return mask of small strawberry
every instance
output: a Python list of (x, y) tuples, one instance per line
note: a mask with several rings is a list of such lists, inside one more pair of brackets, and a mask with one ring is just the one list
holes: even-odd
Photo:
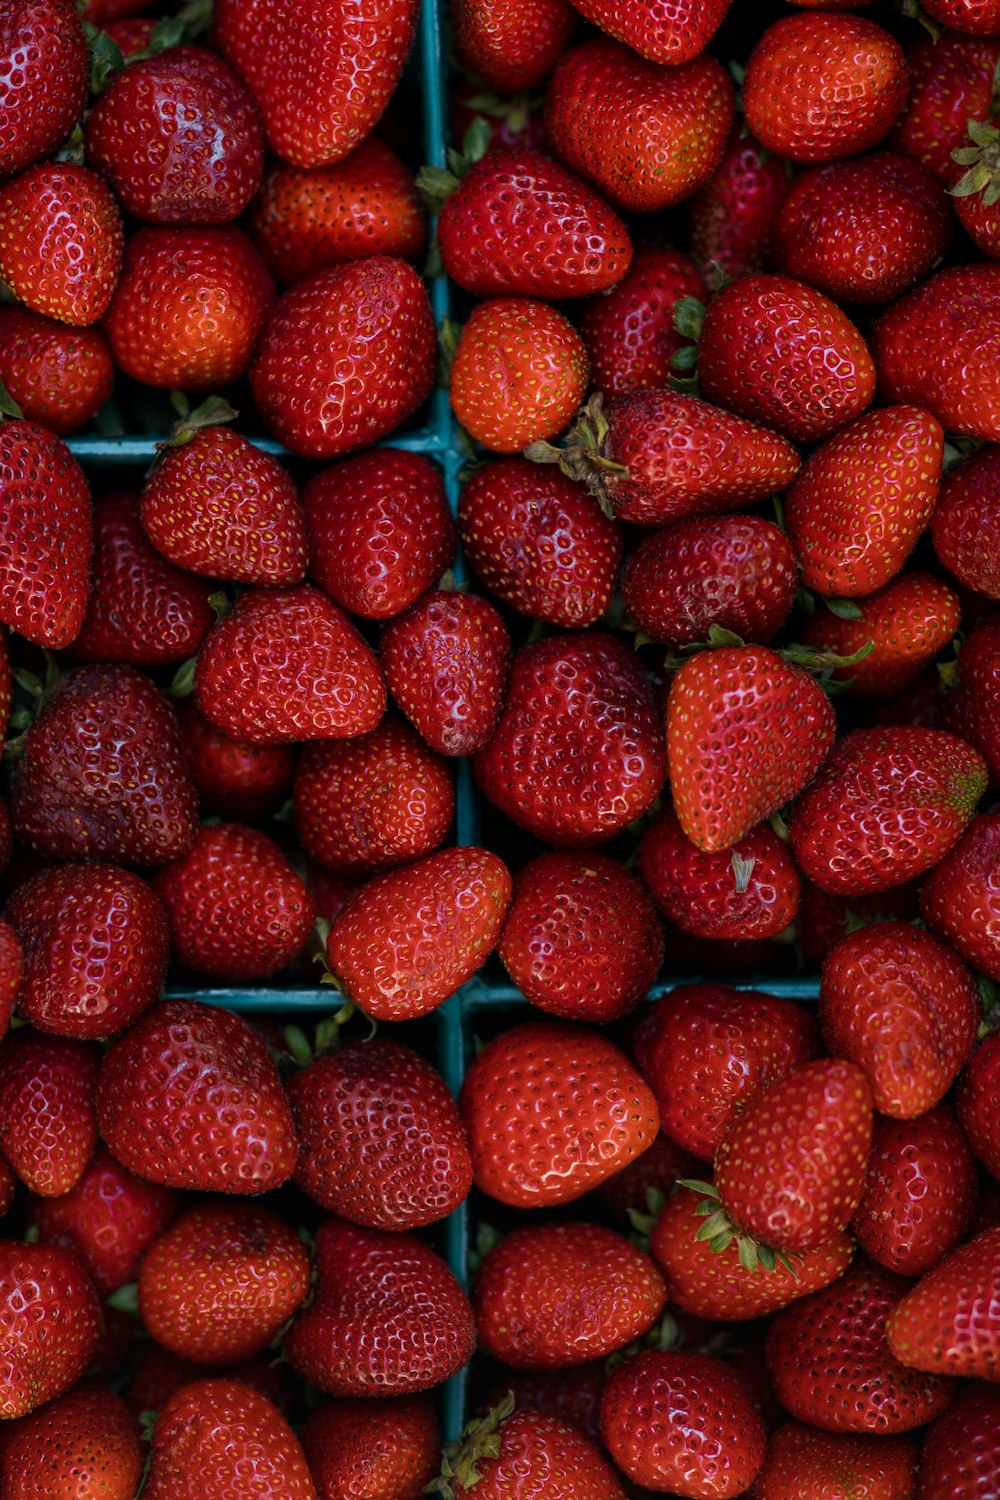
[[(506, 698), (494, 738), (472, 761), (476, 783), (487, 798), (517, 824), (547, 842), (568, 848), (604, 843), (646, 811), (662, 789), (665, 771), (663, 739), (649, 682), (630, 648), (609, 633), (590, 631), (550, 637), (523, 647), (513, 657)], [(583, 779), (576, 771), (581, 764), (595, 769)]]
[(621, 528), (603, 512), (586, 490), (556, 469), (544, 468), (519, 457), (495, 460), (480, 467), (463, 487), (458, 510), (458, 525), (466, 558), (485, 586), (504, 603), (523, 614), (567, 628), (581, 628), (595, 623), (608, 609), (622, 553)]
[(379, 255), (322, 271), (284, 292), (264, 326), (250, 374), (252, 391), (267, 429), (297, 455), (325, 460), (370, 445), (387, 435), (420, 407), (433, 386), (436, 358), (434, 324), (426, 287), (412, 267), (397, 258)]
[(497, 453), (516, 453), (532, 443), (554, 438), (566, 427), (587, 391), (588, 361), (583, 341), (564, 315), (545, 303), (522, 298), (506, 297), (478, 303), (464, 326), (456, 347), (450, 373), (450, 397), (455, 416), (473, 440)]
[(921, 1500), (931, 1500), (937, 1495), (956, 1500), (976, 1500), (1000, 1485), (1000, 1454), (997, 1450), (996, 1435), (1000, 1421), (1000, 1391), (996, 1386), (976, 1383), (964, 1387), (951, 1407), (931, 1424), (926, 1433), (921, 1454)]
[(501, 615), (489, 601), (465, 592), (431, 590), (387, 627), (380, 642), (380, 658), (390, 693), (430, 747), (443, 756), (470, 755), (487, 745), (495, 730), (509, 667), (510, 637)]
[(467, 1197), (473, 1177), (465, 1129), (455, 1102), (439, 1073), (420, 1054), (404, 1044), (380, 1038), (350, 1044), (329, 1055), (318, 1058), (290, 1079), (288, 1090), (301, 1141), (294, 1179), (306, 1194), (330, 1212), (364, 1226), (382, 1230), (412, 1230), (435, 1222), (457, 1208)]
[(70, 1191), (81, 1178), (98, 1138), (94, 1093), (100, 1054), (92, 1043), (44, 1035), (26, 1028), (8, 1034), (0, 1047), (0, 1146), (6, 1159), (20, 1180), (36, 1195), (55, 1198)]
[(902, 1434), (886, 1437), (855, 1433), (829, 1433), (789, 1421), (770, 1435), (766, 1460), (754, 1487), (755, 1500), (847, 1500), (848, 1495), (877, 1497), (881, 1500), (913, 1500), (919, 1471), (917, 1440)]
[(5, 1419), (20, 1417), (69, 1390), (83, 1375), (98, 1341), (101, 1311), (94, 1289), (75, 1255), (58, 1247), (0, 1240), (0, 1415)]
[(691, 341), (675, 329), (674, 306), (683, 297), (704, 298), (706, 288), (701, 274), (689, 257), (669, 248), (651, 247), (637, 249), (628, 273), (609, 291), (587, 300), (577, 319), (590, 359), (592, 384), (607, 399), (633, 390), (666, 385), (673, 373), (672, 358), (681, 348), (689, 346)]
[(0, 1455), (0, 1486), (9, 1500), (51, 1500), (55, 1497), (92, 1495), (103, 1500), (132, 1500), (142, 1475), (142, 1459), (137, 1423), (119, 1396), (104, 1387), (80, 1385), (10, 1428)]
[(975, 1154), (993, 1178), (1000, 1182), (1000, 1124), (995, 1107), (996, 1092), (1000, 1078), (1000, 1032), (993, 1031), (983, 1039), (970, 1058), (960, 1078), (956, 1098), (956, 1111), (964, 1133)]
[(921, 891), (920, 902), (921, 914), (931, 927), (951, 944), (969, 964), (1000, 981), (1000, 813), (989, 813), (974, 818), (957, 844), (935, 865)]
[(651, 61), (674, 66), (682, 64), (698, 56), (712, 37), (726, 14), (729, 0), (677, 0), (668, 7), (655, 0), (639, 0), (624, 10), (612, 0), (574, 0), (575, 8), (591, 23)]
[(996, 1381), (1000, 1375), (1000, 1228), (991, 1228), (950, 1253), (901, 1296), (888, 1319), (886, 1331), (890, 1352), (907, 1366), (939, 1376), (958, 1376)]
[(600, 1449), (565, 1421), (531, 1410), (514, 1410), (510, 1393), (486, 1418), (469, 1423), (459, 1440), (446, 1449), (437, 1488), (446, 1500), (504, 1500), (513, 1496), (538, 1494), (543, 1485), (546, 1500), (625, 1500), (625, 1491)]
[(120, 274), (123, 254), (123, 235), (120, 210), (105, 180), (86, 168), (68, 163), (49, 163), (32, 167), (0, 190), (0, 274), (21, 302), (32, 310), (81, 327), (95, 322), (106, 311)]
[(157, 1183), (200, 1191), (258, 1193), (280, 1185), (292, 1175), (296, 1154), (296, 1141), (289, 1103), (265, 1046), (243, 1019), (218, 1008), (187, 999), (158, 1003), (106, 1053), (98, 1080), (97, 1101), (101, 1132), (113, 1154), (130, 1170)]
[(252, 589), (241, 595), (232, 611), (212, 629), (201, 648), (195, 674), (196, 703), (206, 718), (233, 737), (263, 744), (322, 738), (347, 738), (372, 730), (382, 717), (386, 703), (385, 687), (375, 655), (341, 609), (319, 590), (303, 585), (293, 589)]
[(513, 1026), (485, 1045), (466, 1071), (460, 1102), (471, 1144), (476, 1186), (500, 1201), (518, 1207), (549, 1207), (575, 1200), (639, 1156), (656, 1138), (660, 1120), (653, 1094), (622, 1052), (598, 1031), (546, 1019)]
[(76, 6), (69, 0), (4, 0), (0, 9), (0, 128), (0, 176), (8, 176), (51, 154), (73, 130), (87, 101), (91, 57)]
[(930, 533), (938, 559), (960, 583), (994, 599), (1000, 598), (1000, 567), (993, 549), (982, 545), (982, 536), (992, 534), (992, 528), (1000, 522), (1000, 448), (991, 444), (981, 449), (944, 477), (937, 506), (931, 518)]
[(850, 896), (888, 889), (924, 873), (946, 856), (962, 836), (988, 783), (985, 762), (970, 745), (940, 730), (903, 727), (857, 730), (839, 740), (816, 780), (797, 798), (790, 825), (791, 848), (804, 875), (821, 888)]
[(773, 225), (791, 184), (785, 162), (766, 150), (751, 136), (742, 117), (738, 117), (714, 174), (688, 200), (687, 216), (692, 257), (713, 292), (721, 288), (721, 278), (728, 279), (763, 270), (768, 262)]
[(330, 932), (326, 954), (332, 972), (349, 998), (375, 1020), (409, 1020), (437, 1008), (474, 974), (495, 945), (511, 899), (511, 877), (503, 861), (486, 849), (465, 847), (442, 849), (402, 868), (377, 875), (352, 894)]
[(178, 714), (187, 765), (204, 812), (243, 823), (255, 823), (276, 809), (291, 792), (294, 758), (293, 747), (286, 745), (257, 745), (232, 738), (206, 720), (200, 713), (191, 699), (179, 704)]
[(1000, 40), (980, 39), (945, 31), (940, 37), (922, 39), (910, 52), (907, 59), (911, 80), (909, 104), (892, 132), (892, 147), (921, 162), (946, 186), (951, 183), (954, 167), (951, 152), (967, 143), (968, 122), (985, 120), (991, 112), (994, 70), (1000, 58)]
[(311, 1413), (302, 1432), (302, 1444), (321, 1500), (331, 1500), (364, 1486), (383, 1500), (419, 1500), (439, 1470), (441, 1441), (435, 1408), (429, 1396), (420, 1395), (377, 1400), (351, 1399), (324, 1402)]
[[(858, 600), (847, 616), (822, 607), (804, 621), (800, 636), (802, 643), (821, 652), (852, 658), (870, 641), (875, 643), (870, 654), (849, 667), (835, 668), (833, 680), (847, 683), (852, 694), (867, 698), (882, 698), (905, 690), (916, 682), (924, 668), (948, 645), (960, 627), (961, 607), (957, 594), (941, 579), (925, 572), (909, 571), (898, 574), (876, 592)], [(853, 546), (860, 551), (857, 535)], [(940, 727), (948, 727), (943, 715)], [(883, 559), (887, 549), (883, 538)]]
[(528, 863), (516, 878), (512, 903), (496, 950), (517, 988), (538, 1008), (556, 1016), (595, 1023), (610, 1021), (630, 1012), (648, 992), (662, 964), (664, 945), (662, 928), (647, 891), (630, 871), (610, 857), (594, 854), (546, 853)]
[(110, 397), (115, 369), (106, 341), (96, 328), (75, 328), (18, 307), (0, 307), (0, 380), (26, 418), (63, 437), (90, 423)]

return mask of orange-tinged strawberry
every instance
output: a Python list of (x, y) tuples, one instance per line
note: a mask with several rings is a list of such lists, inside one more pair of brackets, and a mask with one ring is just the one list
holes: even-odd
[(593, 386), (607, 398), (652, 386), (666, 386), (673, 372), (672, 357), (691, 341), (674, 328), (674, 304), (683, 297), (704, 298), (706, 285), (691, 258), (676, 251), (660, 247), (637, 248), (628, 273), (609, 291), (587, 301), (577, 320), (589, 354)]
[(920, 1466), (917, 1440), (902, 1434), (886, 1437), (863, 1434), (833, 1434), (791, 1421), (770, 1434), (767, 1458), (754, 1486), (754, 1500), (846, 1500), (849, 1495), (874, 1500), (914, 1500)]
[(10, 1500), (64, 1500), (89, 1494), (102, 1500), (133, 1500), (143, 1470), (138, 1425), (119, 1396), (101, 1386), (79, 1385), (37, 1412), (31, 1413), (9, 1429), (0, 1456), (0, 1484)]
[(114, 377), (113, 361), (106, 341), (96, 328), (77, 328), (15, 306), (0, 308), (0, 380), (27, 419), (63, 436), (72, 433), (93, 419), (110, 396)]
[(574, 0), (575, 8), (590, 22), (651, 61), (677, 66), (700, 54), (719, 26), (728, 8), (729, 0), (638, 0), (624, 9), (613, 0)]
[(365, 1485), (383, 1500), (418, 1500), (439, 1470), (441, 1441), (433, 1399), (418, 1395), (409, 1397), (373, 1399), (342, 1399), (322, 1403), (309, 1417), (302, 1433), (302, 1442), (321, 1500), (334, 1500), (337, 1495), (350, 1495), (351, 1490)]
[(123, 240), (121, 216), (115, 197), (102, 177), (84, 167), (66, 163), (49, 163), (33, 167), (0, 189), (0, 274), (22, 303), (33, 310), (75, 325), (90, 325), (103, 315), (111, 299), (122, 266)]
[(4, 0), (0, 10), (0, 174), (6, 177), (49, 155), (69, 135), (87, 103), (90, 66), (89, 50), (76, 7), (70, 0)]
[(98, 1341), (101, 1312), (96, 1294), (76, 1255), (59, 1247), (0, 1240), (0, 1416), (6, 1419), (21, 1417), (70, 1389), (82, 1377)]
[(563, 52), (577, 25), (577, 10), (566, 0), (493, 0), (452, 0), (450, 11), (458, 55), (465, 69), (488, 87), (504, 95), (528, 93), (543, 83)]
[(907, 1366), (941, 1376), (958, 1376), (996, 1381), (1000, 1375), (1000, 1228), (989, 1229), (950, 1253), (905, 1293), (889, 1315), (886, 1331), (891, 1354)]
[[(929, 573), (910, 571), (899, 574), (876, 592), (856, 600), (856, 611), (846, 616), (822, 607), (804, 621), (799, 635), (804, 645), (850, 659), (871, 640), (875, 649), (853, 665), (834, 669), (833, 680), (846, 682), (848, 691), (864, 698), (884, 698), (912, 686), (935, 656), (946, 647), (959, 629), (962, 608), (957, 594), (941, 579)], [(942, 727), (956, 728), (942, 716)], [(974, 744), (976, 737), (964, 734)]]

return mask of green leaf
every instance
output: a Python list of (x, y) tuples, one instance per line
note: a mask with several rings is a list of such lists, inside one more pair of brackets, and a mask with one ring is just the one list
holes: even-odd
[(759, 1262), (765, 1271), (772, 1272), (775, 1270), (776, 1262), (775, 1253), (771, 1247), (761, 1243), (757, 1248)]
[(695, 1193), (714, 1199), (719, 1199), (719, 1191), (713, 1183), (695, 1179), (682, 1179), (678, 1178), (677, 1181), (679, 1185)]
[(131, 1282), (119, 1287), (106, 1298), (106, 1304), (116, 1310), (135, 1316), (139, 1314), (138, 1292), (137, 1283)]
[(197, 656), (192, 656), (178, 667), (171, 682), (166, 691), (168, 696), (172, 698), (183, 698), (191, 696), (194, 690), (195, 674), (197, 662)]
[(696, 368), (698, 361), (698, 347), (693, 344), (688, 344), (675, 351), (670, 360), (671, 368), (680, 372), (689, 372)]
[(306, 1034), (301, 1028), (295, 1025), (287, 1025), (283, 1031), (283, 1039), (288, 1050), (295, 1061), (304, 1067), (308, 1066), (314, 1061), (314, 1052)]
[(737, 634), (713, 623), (708, 632), (708, 645), (712, 647), (741, 647), (745, 645), (745, 641)]
[(439, 166), (425, 165), (419, 171), (416, 178), (417, 189), (423, 201), (431, 212), (438, 213), (443, 205), (459, 185), (459, 177), (453, 172)]
[(820, 596), (824, 607), (832, 614), (838, 618), (846, 620), (855, 620), (863, 617), (861, 608), (854, 600), (843, 598)]
[(100, 30), (89, 23), (84, 21), (83, 29), (89, 45), (91, 58), (91, 89), (96, 94), (101, 94), (113, 77), (123, 70), (125, 63), (123, 54), (119, 46), (107, 32)]
[(715, 1236), (710, 1243), (710, 1247), (713, 1252), (717, 1254), (724, 1252), (730, 1245), (733, 1238), (733, 1229), (730, 1227)]
[(4, 416), (23, 421), (23, 411), (10, 395), (2, 381), (0, 381), (0, 411)]
[(706, 312), (705, 304), (693, 296), (685, 296), (675, 302), (673, 308), (673, 323), (675, 330), (683, 336), (697, 343), (700, 338)]
[(738, 1258), (743, 1268), (749, 1272), (755, 1272), (758, 1268), (758, 1252), (756, 1244), (750, 1237), (741, 1234), (737, 1239)]
[(483, 158), (489, 149), (492, 137), (492, 131), (486, 120), (478, 116), (471, 121), (467, 128), (462, 140), (462, 152), (467, 166), (474, 164)]
[(724, 1231), (731, 1233), (731, 1224), (724, 1210), (720, 1210), (706, 1219), (697, 1232), (695, 1238), (700, 1241), (711, 1240)]

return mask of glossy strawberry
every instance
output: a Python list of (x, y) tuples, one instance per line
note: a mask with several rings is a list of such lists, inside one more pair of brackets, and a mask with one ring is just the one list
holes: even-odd
[(7, 1034), (0, 1049), (0, 1146), (9, 1165), (32, 1192), (45, 1197), (57, 1197), (71, 1190), (80, 1179), (97, 1141), (97, 1127), (94, 1092), (100, 1053), (92, 1044), (60, 1037), (49, 1037), (26, 1028)]
[(637, 389), (666, 385), (673, 372), (672, 357), (691, 341), (674, 328), (674, 304), (683, 297), (704, 298), (706, 283), (690, 258), (674, 250), (657, 247), (638, 248), (628, 272), (611, 290), (587, 301), (577, 320), (590, 358), (592, 384), (607, 398)]
[(563, 51), (576, 26), (577, 14), (567, 0), (508, 0), (499, 5), (477, 0), (453, 0), (450, 10), (456, 49), (463, 67), (489, 88), (501, 94), (519, 94), (535, 89), (545, 80)]
[(154, 1182), (201, 1191), (257, 1193), (279, 1185), (291, 1176), (296, 1156), (296, 1142), (289, 1104), (265, 1045), (243, 1019), (213, 1006), (188, 1000), (170, 1000), (155, 1006), (106, 1054), (98, 1080), (97, 1099), (101, 1133), (115, 1156), (130, 1170)]
[(995, 1381), (1000, 1373), (1000, 1228), (989, 1229), (950, 1253), (906, 1292), (890, 1313), (887, 1325), (887, 1340), (893, 1355), (907, 1366), (941, 1376), (961, 1376)]
[(982, 547), (982, 536), (989, 534), (1000, 516), (1000, 448), (990, 443), (946, 475), (941, 486), (938, 504), (931, 518), (930, 533), (938, 559), (960, 583), (995, 599), (1000, 597), (1000, 572), (993, 549)]
[(827, 1433), (799, 1423), (788, 1422), (770, 1435), (767, 1456), (754, 1488), (755, 1500), (834, 1500), (844, 1500), (853, 1495), (889, 1500), (913, 1500), (919, 1470), (917, 1441), (903, 1434), (886, 1437), (858, 1434)]
[(972, 965), (994, 978), (1000, 979), (1000, 813), (988, 813), (975, 818), (955, 846), (932, 870), (921, 891), (920, 906), (923, 918)]
[(436, 1008), (470, 978), (493, 949), (511, 899), (511, 877), (502, 860), (485, 848), (444, 848), (400, 869), (378, 875), (359, 888), (349, 899), (330, 932), (326, 958), (347, 996), (376, 1020), (409, 1020)]
[(289, 745), (257, 745), (232, 738), (205, 720), (191, 699), (180, 703), (178, 714), (187, 765), (204, 812), (245, 823), (255, 823), (274, 810), (291, 791), (295, 752)]
[(5, 177), (51, 154), (71, 132), (87, 102), (90, 65), (89, 50), (76, 7), (68, 0), (5, 0), (0, 11), (0, 116), (4, 120), (0, 136), (0, 173)]
[(773, 224), (791, 184), (785, 163), (761, 146), (750, 134), (743, 119), (738, 117), (717, 167), (712, 176), (688, 200), (688, 221), (691, 255), (712, 291), (721, 289), (720, 274), (727, 279), (763, 270), (768, 262)]
[[(866, 698), (881, 698), (901, 692), (915, 684), (923, 671), (954, 637), (960, 625), (961, 607), (957, 594), (938, 577), (924, 572), (908, 571), (896, 575), (883, 588), (856, 601), (857, 616), (846, 618), (822, 607), (804, 621), (799, 634), (803, 644), (850, 659), (870, 641), (875, 644), (871, 653), (850, 667), (836, 668), (832, 679), (848, 683), (851, 693)], [(975, 745), (975, 737), (955, 731)], [(940, 727), (951, 727), (943, 714)]]
[(430, 1397), (420, 1395), (377, 1400), (351, 1399), (323, 1402), (310, 1416), (302, 1432), (302, 1443), (321, 1500), (335, 1500), (335, 1496), (363, 1492), (365, 1487), (385, 1500), (420, 1500), (427, 1485), (438, 1472), (440, 1461), (440, 1437), (436, 1412)]
[(943, 26), (954, 28), (957, 32), (993, 37), (1000, 29), (1000, 9), (995, 0), (931, 0), (927, 13)]
[(137, 1423), (118, 1395), (100, 1386), (80, 1385), (11, 1427), (0, 1458), (0, 1485), (11, 1500), (48, 1500), (53, 1497), (93, 1494), (104, 1500), (133, 1500), (143, 1468)]
[(397, 258), (379, 255), (317, 273), (284, 293), (264, 326), (250, 375), (253, 393), (267, 429), (291, 450), (308, 458), (328, 459), (375, 443), (417, 410), (433, 385), (436, 355), (433, 320), (426, 288), (412, 267)]
[(68, 1390), (82, 1377), (98, 1339), (100, 1308), (95, 1292), (75, 1255), (57, 1247), (0, 1240), (0, 1414), (6, 1419), (20, 1417)]
[(544, 1486), (547, 1500), (624, 1500), (625, 1491), (601, 1450), (565, 1421), (531, 1410), (512, 1411), (509, 1397), (486, 1418), (467, 1427), (459, 1441), (447, 1447), (443, 1464), (443, 1494), (447, 1500), (498, 1500)]
[(722, 21), (728, 7), (728, 0), (707, 0), (706, 4), (691, 0), (680, 0), (676, 3), (665, 4), (660, 0), (641, 0), (624, 10), (612, 0), (574, 0), (575, 8), (590, 22), (651, 61), (676, 66), (696, 57), (704, 48)]
[(0, 379), (14, 402), (20, 407), (26, 418), (63, 437), (92, 421), (110, 396), (113, 382), (113, 362), (106, 342), (97, 328), (76, 328), (21, 308), (4, 307), (0, 309)]
[(950, 185), (955, 167), (950, 154), (967, 143), (969, 120), (984, 120), (991, 112), (994, 69), (1000, 57), (1000, 42), (959, 35), (946, 31), (940, 37), (921, 39), (907, 57), (911, 81), (909, 104), (892, 133), (892, 147), (921, 162), (945, 185)]
[(101, 177), (84, 167), (66, 163), (53, 163), (33, 166), (0, 190), (0, 274), (22, 303), (33, 310), (75, 325), (94, 323), (107, 309), (121, 269), (123, 249), (122, 218), (113, 194)]
[(956, 1097), (956, 1110), (963, 1130), (974, 1152), (993, 1178), (1000, 1182), (1000, 1128), (993, 1105), (1000, 1072), (1000, 1033), (994, 1031), (985, 1036), (974, 1052), (961, 1076)]
[(988, 1494), (1000, 1481), (1000, 1455), (996, 1450), (995, 1434), (1000, 1416), (1000, 1393), (996, 1386), (976, 1383), (963, 1388), (952, 1406), (928, 1428), (921, 1455), (921, 1479), (920, 1500), (933, 1500), (937, 1494), (950, 1500), (976, 1500), (976, 1495)]

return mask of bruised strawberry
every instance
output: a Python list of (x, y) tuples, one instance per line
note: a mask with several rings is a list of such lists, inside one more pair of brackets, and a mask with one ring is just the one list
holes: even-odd
[(76, 328), (18, 307), (1, 307), (0, 312), (0, 380), (26, 418), (63, 437), (78, 430), (94, 418), (111, 395), (114, 372), (113, 362), (105, 339), (96, 328)]
[(55, 1198), (71, 1190), (79, 1180), (98, 1139), (94, 1092), (100, 1053), (91, 1043), (59, 1037), (50, 1037), (25, 1028), (8, 1034), (0, 1047), (0, 1146), (9, 1165), (34, 1194)]
[(784, 162), (761, 146), (750, 134), (742, 117), (737, 118), (718, 166), (711, 177), (688, 200), (688, 221), (691, 255), (712, 291), (719, 291), (723, 280), (763, 270), (768, 261), (774, 221), (790, 187), (789, 173)]
[(920, 1467), (916, 1440), (903, 1434), (886, 1437), (854, 1433), (830, 1433), (789, 1421), (770, 1435), (766, 1460), (754, 1487), (755, 1500), (834, 1500), (845, 1500), (849, 1495), (877, 1497), (881, 1500), (913, 1500)]
[(59, 1247), (0, 1240), (0, 1412), (4, 1419), (20, 1417), (69, 1390), (82, 1377), (97, 1343), (101, 1309), (91, 1283), (75, 1255)]
[(84, 167), (68, 163), (48, 163), (30, 168), (0, 190), (0, 274), (19, 300), (32, 310), (81, 327), (95, 322), (107, 309), (121, 269), (123, 250), (121, 215), (115, 197), (102, 177)]
[(969, 964), (1000, 980), (1000, 813), (989, 813), (974, 818), (955, 846), (935, 865), (921, 891), (920, 902), (921, 914), (934, 930), (949, 941)]
[(993, 549), (982, 545), (982, 536), (992, 534), (992, 528), (1000, 522), (1000, 448), (990, 443), (944, 477), (937, 506), (931, 518), (930, 533), (938, 559), (960, 583), (994, 599), (1000, 599), (1000, 569)]
[(78, 120), (87, 101), (90, 64), (89, 50), (76, 8), (69, 0), (33, 0), (26, 6), (22, 0), (4, 0), (0, 12), (0, 119), (0, 175), (6, 177), (49, 155), (65, 140)]
[(208, 722), (190, 699), (180, 702), (178, 713), (187, 765), (204, 812), (239, 822), (255, 823), (273, 811), (291, 791), (294, 762), (293, 748), (287, 745), (257, 745), (235, 739)]
[(729, 0), (678, 0), (666, 7), (657, 0), (637, 0), (624, 10), (612, 0), (574, 0), (575, 8), (591, 23), (653, 62), (677, 66), (700, 54), (721, 23), (728, 7)]
[(706, 288), (700, 272), (686, 255), (661, 247), (638, 248), (627, 274), (609, 291), (587, 300), (577, 319), (590, 359), (592, 384), (607, 398), (633, 390), (666, 385), (673, 373), (673, 355), (691, 342), (674, 328), (674, 304), (683, 297), (703, 298)]
[[(852, 694), (867, 698), (884, 698), (912, 686), (929, 663), (954, 637), (960, 625), (961, 607), (957, 594), (941, 579), (928, 573), (912, 571), (899, 574), (877, 592), (856, 601), (857, 615), (842, 616), (822, 607), (804, 621), (800, 636), (804, 645), (850, 659), (870, 641), (875, 645), (870, 654), (849, 667), (835, 668), (833, 680), (847, 683)], [(940, 727), (955, 728), (943, 713)], [(962, 737), (977, 745), (974, 736), (957, 731)]]
[(502, 1403), (480, 1422), (470, 1424), (459, 1441), (447, 1447), (442, 1466), (444, 1477), (436, 1482), (446, 1500), (503, 1500), (506, 1496), (544, 1486), (547, 1500), (625, 1500), (625, 1490), (600, 1449), (566, 1421), (531, 1409), (514, 1411), (509, 1392)]
[(956, 1098), (956, 1109), (963, 1131), (974, 1152), (993, 1178), (1000, 1182), (1000, 1126), (994, 1106), (997, 1084), (1000, 1079), (1000, 1032), (992, 1031), (982, 1040), (969, 1060), (960, 1078)]
[(142, 1460), (137, 1423), (118, 1395), (100, 1386), (80, 1385), (11, 1427), (0, 1456), (0, 1485), (11, 1500), (49, 1500), (53, 1497), (91, 1494), (105, 1500), (133, 1500), (142, 1474)]
[(997, 1386), (976, 1383), (964, 1387), (951, 1407), (931, 1424), (926, 1433), (921, 1454), (921, 1483), (924, 1496), (953, 1496), (955, 1500), (973, 1500), (977, 1493), (988, 1494), (1000, 1479), (1000, 1459), (996, 1451), (995, 1435), (1000, 1417), (1000, 1391)]
[(1000, 1371), (1000, 1228), (992, 1228), (951, 1252), (904, 1294), (889, 1314), (886, 1331), (889, 1348), (895, 1357), (914, 1370), (933, 1372), (937, 1376), (961, 1376), (996, 1381)]
[(376, 1400), (346, 1399), (324, 1402), (311, 1413), (302, 1432), (302, 1444), (322, 1500), (331, 1500), (339, 1494), (350, 1495), (351, 1490), (365, 1485), (384, 1500), (418, 1500), (439, 1470), (441, 1441), (433, 1400), (423, 1395)]

